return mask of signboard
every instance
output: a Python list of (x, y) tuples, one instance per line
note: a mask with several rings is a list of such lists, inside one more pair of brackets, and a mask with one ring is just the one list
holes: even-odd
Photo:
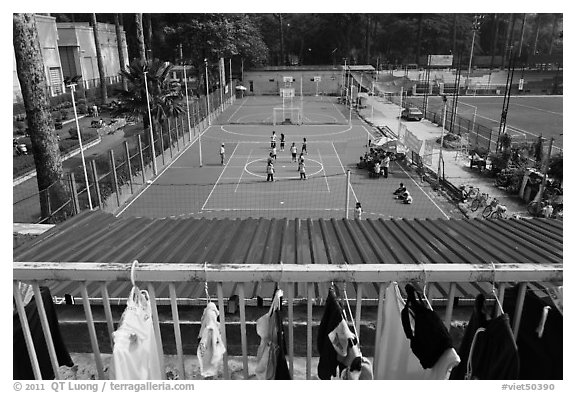
[(407, 130), (406, 129), (404, 145), (408, 150), (413, 152), (416, 154), (420, 155), (422, 147), (423, 141), (417, 138), (411, 131)]
[(314, 76), (314, 82), (321, 82), (321, 76)]
[(429, 55), (428, 58), (428, 66), (445, 67), (451, 67), (453, 63), (453, 55)]
[(432, 140), (426, 140), (424, 142), (422, 158), (424, 164), (428, 166), (432, 166), (432, 160), (434, 141)]

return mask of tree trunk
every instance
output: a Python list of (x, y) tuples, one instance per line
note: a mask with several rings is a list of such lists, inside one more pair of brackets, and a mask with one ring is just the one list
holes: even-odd
[[(122, 31), (119, 18), (119, 14), (115, 13), (114, 18), (116, 34), (118, 50), (120, 69), (125, 70), (126, 63), (126, 59), (124, 57), (123, 47), (124, 42), (122, 38)], [(121, 75), (122, 83), (122, 87), (124, 91), (127, 91), (128, 89), (127, 81), (125, 77)]]
[[(34, 15), (30, 14), (14, 13), (13, 18), (13, 45), (15, 56), (17, 73), (21, 88), (37, 174), (37, 181), (40, 194), (41, 215), (43, 219), (50, 215), (50, 205), (53, 211), (64, 205), (70, 199), (64, 184), (62, 173), (62, 163), (60, 155), (59, 146), (50, 111), (48, 87)], [(70, 214), (72, 208), (63, 208), (58, 215), (58, 219)]]
[(421, 45), (423, 26), (423, 14), (419, 14), (418, 17), (417, 39), (416, 42), (416, 57), (415, 62), (419, 67), (420, 65), (420, 61)]
[(142, 13), (135, 13), (135, 19), (136, 31), (137, 41), (138, 57), (143, 64), (147, 63), (146, 62), (146, 52), (144, 40), (144, 36), (142, 20)]
[(498, 14), (494, 14), (493, 17), (492, 36), (492, 40), (490, 50), (491, 54), (490, 69), (492, 69), (494, 64), (494, 59), (497, 45), (499, 30), (498, 25), (499, 21)]
[(97, 61), (99, 74), (100, 84), (101, 100), (101, 104), (107, 104), (107, 92), (106, 79), (104, 65), (99, 40), (98, 25), (95, 12), (91, 14), (93, 28), (96, 51)]
[(457, 51), (456, 48), (457, 34), (457, 30), (458, 14), (453, 14), (452, 29), (452, 46), (451, 44), (452, 50), (452, 54), (455, 55)]
[(539, 13), (536, 17), (536, 25), (534, 41), (533, 48), (533, 55), (535, 55), (537, 54), (538, 42), (540, 29), (541, 21), (540, 15)]
[(145, 14), (146, 18), (145, 17), (146, 23), (146, 36), (147, 58), (151, 60), (152, 58), (153, 60), (153, 49), (152, 38), (153, 34), (152, 29), (152, 17), (150, 13)]
[(510, 53), (509, 49), (511, 44), (512, 32), (512, 30), (514, 23), (515, 14), (511, 13), (508, 18), (507, 25), (506, 38), (503, 47), (502, 53), (503, 53), (501, 66), (502, 68), (506, 67), (508, 54)]
[(552, 31), (552, 32), (550, 40), (548, 55), (552, 55), (554, 44), (555, 37), (556, 33), (557, 24), (558, 16), (557, 14), (553, 14)]

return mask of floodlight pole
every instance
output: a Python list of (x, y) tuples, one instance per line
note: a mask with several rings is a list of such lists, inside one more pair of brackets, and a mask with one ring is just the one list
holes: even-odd
[(403, 106), (403, 86), (401, 86), (400, 97), (400, 111), (398, 121), (398, 131), (397, 135), (398, 139), (400, 137), (401, 125), (401, 121)]
[(183, 68), (184, 75), (185, 93), (186, 100), (187, 116), (188, 126), (189, 136), (191, 140), (191, 124), (190, 117), (189, 98), (187, 84), (186, 66), (184, 63)]
[(144, 74), (145, 88), (146, 91), (147, 105), (149, 117), (150, 142), (151, 145), (152, 155), (153, 172), (155, 177), (157, 174), (157, 167), (155, 151), (153, 132), (153, 128), (151, 112), (150, 106), (149, 93), (147, 83), (147, 74), (148, 70), (143, 73)]
[(232, 90), (232, 58), (230, 58), (229, 63), (229, 80), (230, 98), (230, 104), (232, 104), (233, 93)]
[(210, 109), (209, 94), (209, 90), (208, 71), (208, 64), (207, 59), (204, 59), (205, 68), (206, 84), (206, 96), (207, 108), (207, 112), (208, 126), (212, 125), (211, 124), (210, 115)]
[(441, 165), (443, 149), (443, 144), (445, 125), (446, 119), (447, 103), (447, 99), (446, 95), (442, 95), (442, 98), (444, 102), (443, 115), (443, 120), (441, 134), (440, 147), (438, 163), (438, 170), (437, 174), (438, 178), (438, 182), (440, 182), (440, 177)]
[(84, 174), (87, 190), (88, 199), (90, 210), (93, 210), (93, 207), (91, 199), (89, 183), (87, 173), (83, 147), (77, 112), (74, 95), (75, 89), (76, 84), (74, 83), (67, 86), (71, 88), (71, 95), (74, 113), (76, 126), (78, 137), (81, 156)]

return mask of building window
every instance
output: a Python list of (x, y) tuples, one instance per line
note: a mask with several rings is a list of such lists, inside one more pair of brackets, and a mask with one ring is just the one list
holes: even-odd
[(58, 67), (50, 67), (49, 71), (50, 85), (52, 89), (52, 94), (55, 95), (59, 95), (63, 93), (62, 88), (62, 78), (61, 69)]

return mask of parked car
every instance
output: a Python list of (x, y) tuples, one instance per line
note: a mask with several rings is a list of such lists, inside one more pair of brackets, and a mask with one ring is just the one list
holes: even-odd
[(404, 108), (401, 114), (401, 117), (407, 120), (413, 120), (420, 121), (423, 117), (423, 113), (418, 108), (414, 107)]

